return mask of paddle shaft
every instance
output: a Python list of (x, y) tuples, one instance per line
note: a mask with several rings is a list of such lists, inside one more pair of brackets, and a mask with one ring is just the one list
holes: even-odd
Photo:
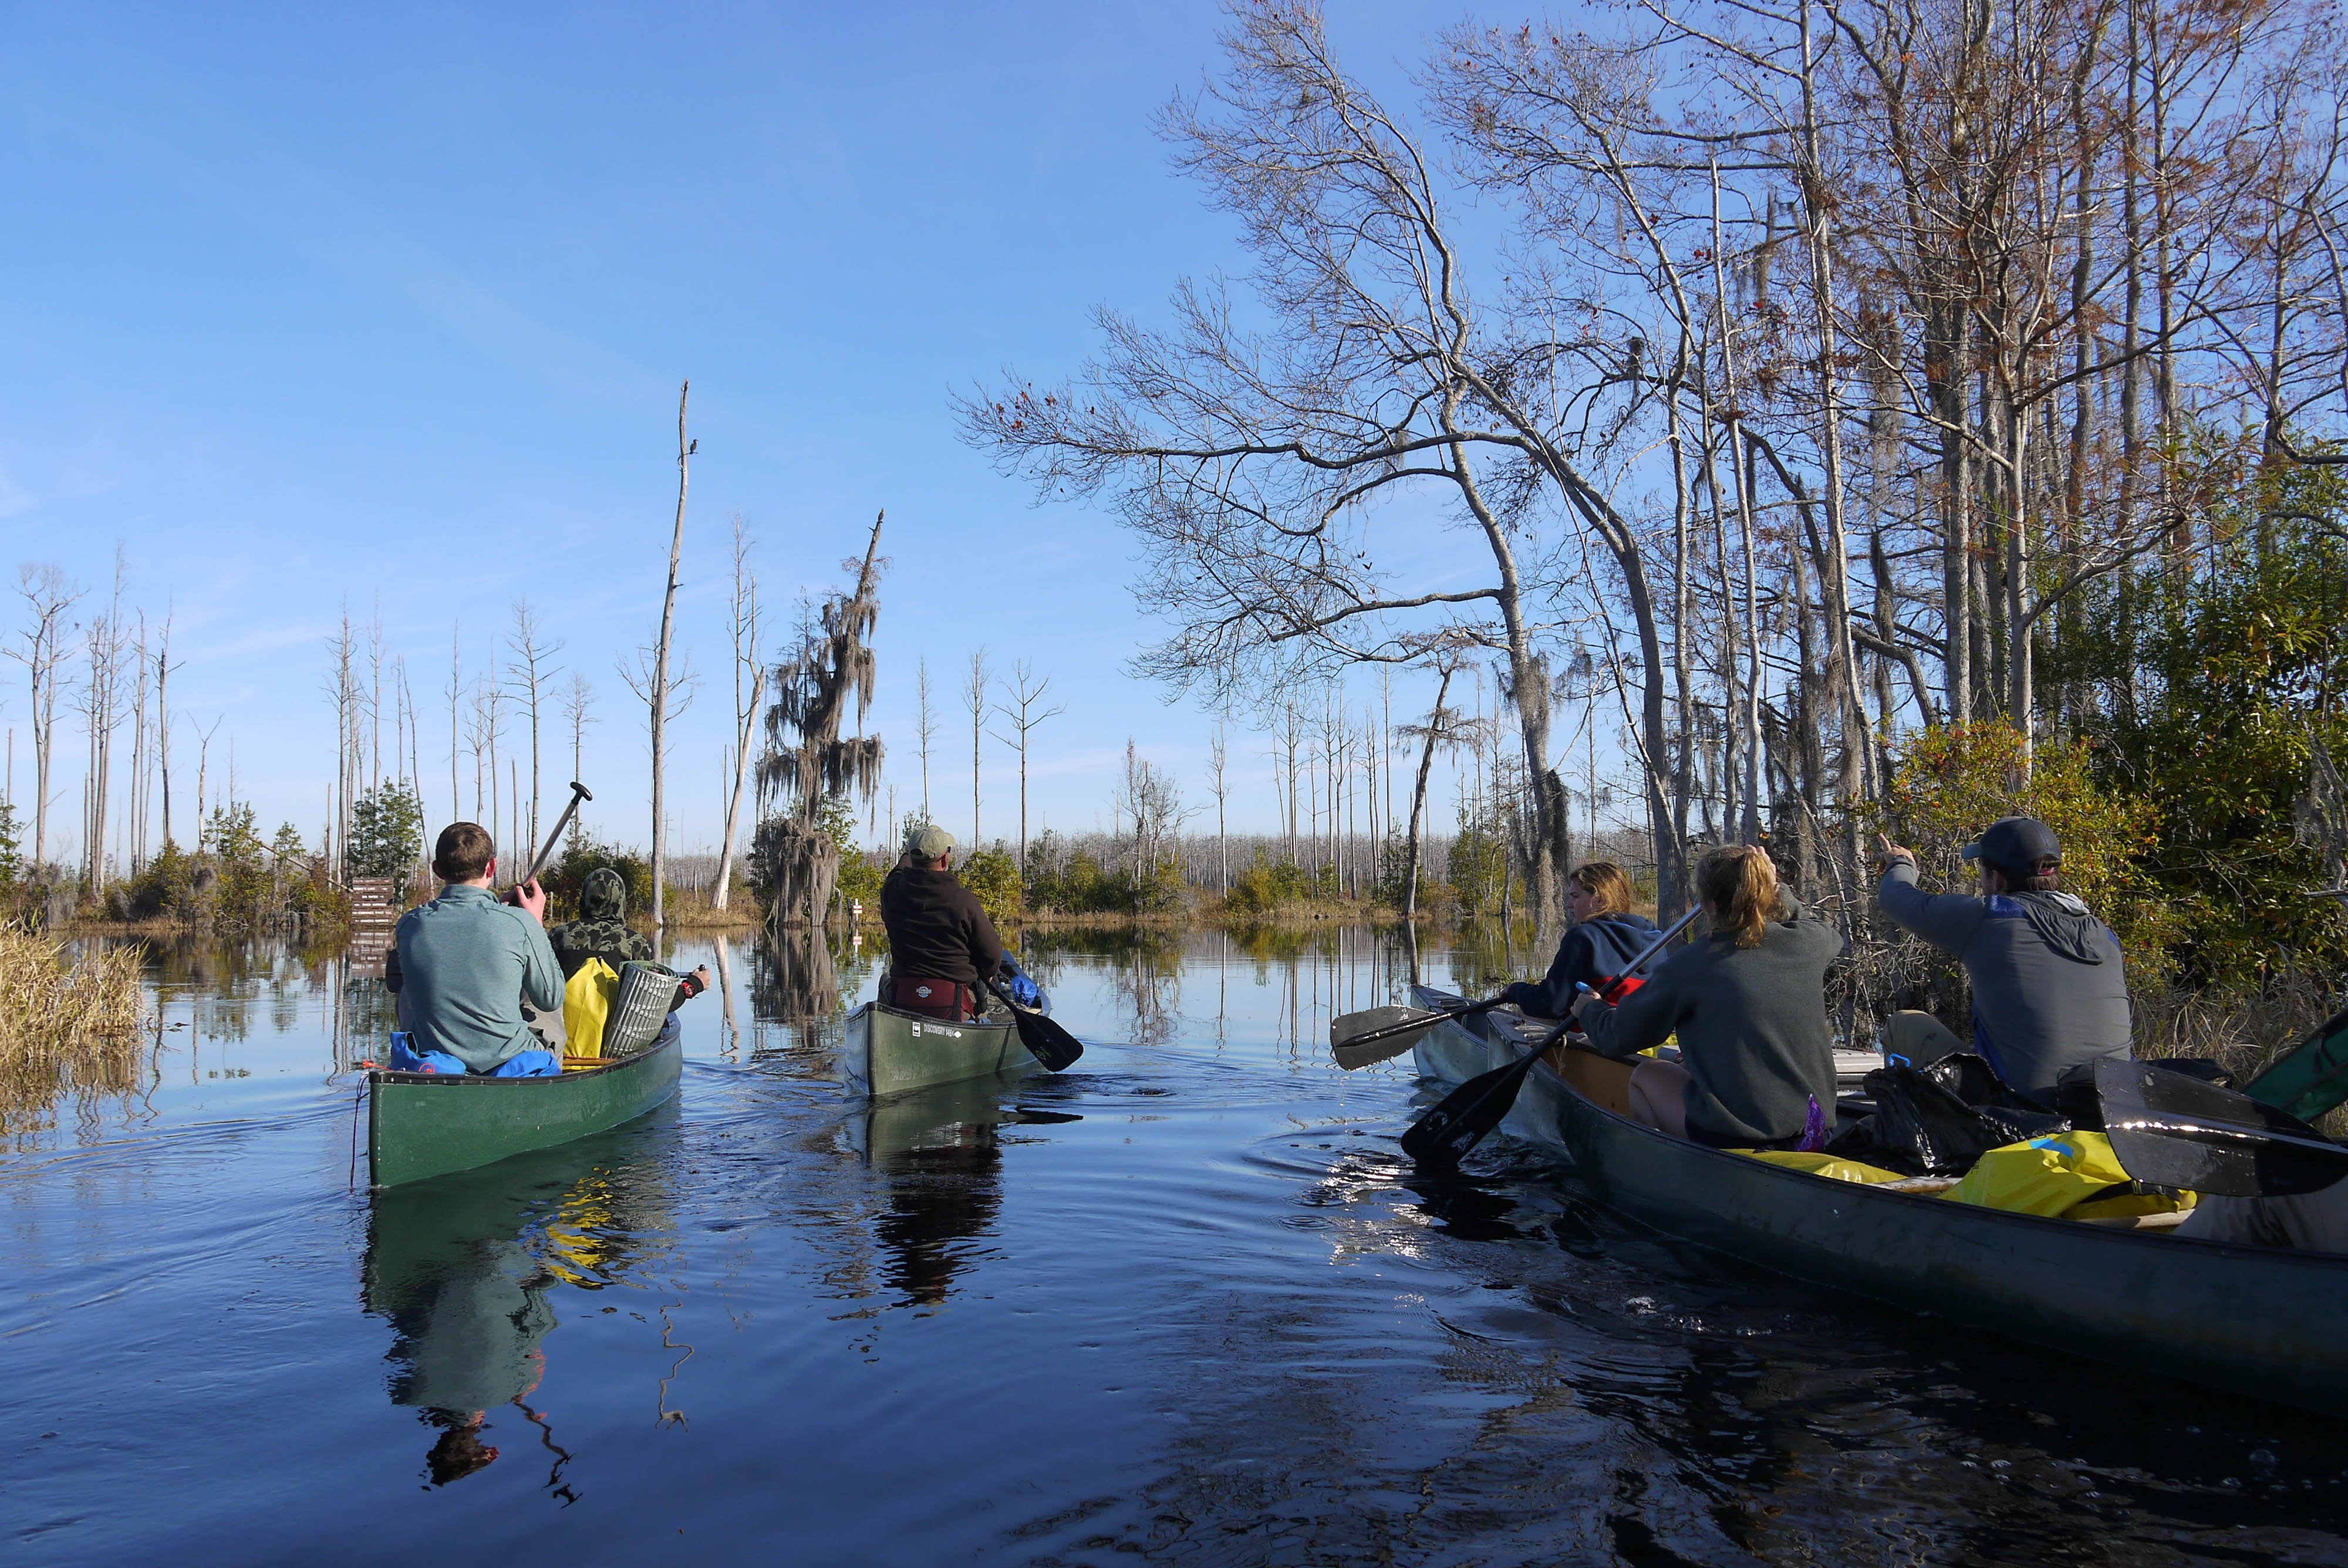
[(592, 794), (582, 784), (573, 780), (572, 786), (572, 794), (553, 829), (530, 862), (529, 868), (520, 881), (525, 883), (536, 876), (574, 815), (582, 800), (592, 800)]
[(1459, 1020), (1491, 1010), (1505, 1004), (1505, 998), (1495, 997), (1453, 1009), (1434, 1009), (1418, 1019), (1387, 1026), (1346, 1039), (1340, 1043), (1351, 1050), (1416, 1031), (1422, 1031), (1445, 1020)]
[(2205, 1144), (2235, 1143), (2254, 1147), (2272, 1145), (2319, 1156), (2340, 1164), (2348, 1174), (2348, 1146), (2318, 1138), (2311, 1139), (2281, 1132), (2242, 1127), (2178, 1113), (2151, 1113), (2144, 1118), (2106, 1119), (2106, 1135), (2115, 1131), (2151, 1136), (2164, 1136)]

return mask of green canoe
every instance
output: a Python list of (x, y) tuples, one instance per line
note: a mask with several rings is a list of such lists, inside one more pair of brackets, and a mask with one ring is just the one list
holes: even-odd
[[(1503, 1129), (1564, 1151), (1596, 1198), (1633, 1221), (1779, 1274), (2051, 1349), (2336, 1416), (2348, 1401), (2348, 1255), (2285, 1251), (2185, 1239), (2171, 1233), (2024, 1214), (1814, 1175), (1668, 1137), (1598, 1103), (1619, 1066), (1576, 1051), (1535, 1067)], [(1527, 1033), (1518, 1020), (1490, 1014), (1437, 1026), (1416, 1047), (1420, 1075), (1451, 1085), (1519, 1058)], [(1421, 986), (1411, 999), (1423, 1009), (1456, 1005), (1459, 999)]]
[(602, 1066), (564, 1071), (560, 1077), (507, 1079), (375, 1070), (368, 1071), (370, 1182), (380, 1188), (488, 1164), (527, 1151), (552, 1146), (628, 1122), (663, 1103), (675, 1092), (682, 1072), (681, 1032), (639, 1053)]
[(878, 1097), (1033, 1066), (1035, 1061), (1020, 1041), (1009, 1019), (953, 1024), (906, 1012), (875, 1002), (860, 1007), (849, 1018), (841, 1049), (841, 1069), (853, 1091)]

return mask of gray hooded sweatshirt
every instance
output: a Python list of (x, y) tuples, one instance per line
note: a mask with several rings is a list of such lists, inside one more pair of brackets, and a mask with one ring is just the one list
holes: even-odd
[(2069, 893), (2045, 892), (2006, 895), (1924, 894), (1916, 886), (1916, 867), (1897, 860), (1888, 867), (1878, 892), (1883, 913), (1908, 931), (1959, 958), (1966, 969), (1972, 990), (1973, 1046), (2010, 1089), (2044, 1103), (2067, 1069), (2103, 1058), (2131, 1054), (2131, 1015), (2121, 950), (2116, 936)]

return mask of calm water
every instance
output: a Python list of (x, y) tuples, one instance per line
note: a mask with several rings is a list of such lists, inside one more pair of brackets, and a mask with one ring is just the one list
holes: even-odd
[[(1387, 999), (1402, 959), (1365, 933), (1249, 951), (1210, 933), (1143, 948), (1097, 942), (1029, 950), (1088, 1051), (1068, 1075), (963, 1085), (874, 1108), (845, 1102), (831, 1075), (829, 1004), (870, 994), (869, 957), (725, 952), (727, 995), (689, 1004), (682, 1102), (617, 1134), (384, 1195), (353, 1187), (356, 1058), (377, 1038), (380, 991), (272, 948), (163, 955), (154, 979), (167, 1026), (142, 1092), (63, 1105), (0, 1159), (0, 1538), (22, 1563), (2138, 1563), (2348, 1561), (2347, 1427), (1994, 1344), (1776, 1279), (1624, 1227), (1530, 1149), (1495, 1139), (1455, 1183), (1415, 1184), (1393, 1145), (1417, 1093), (1403, 1063), (1346, 1075), (1325, 1063), (1328, 1013)], [(1499, 955), (1435, 953), (1428, 978), (1488, 970)]]

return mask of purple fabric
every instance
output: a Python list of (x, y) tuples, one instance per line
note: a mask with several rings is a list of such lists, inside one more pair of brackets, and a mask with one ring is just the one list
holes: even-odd
[(1825, 1117), (1817, 1097), (1810, 1094), (1802, 1138), (1797, 1147), (1799, 1152), (1818, 1152), (1823, 1149), (1828, 1140), (1828, 1130)]

